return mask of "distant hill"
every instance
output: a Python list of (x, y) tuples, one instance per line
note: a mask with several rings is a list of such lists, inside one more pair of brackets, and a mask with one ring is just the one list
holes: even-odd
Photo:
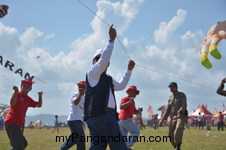
[[(27, 116), (26, 117), (25, 126), (27, 126), (31, 121), (34, 122), (38, 120), (41, 120), (43, 125), (47, 124), (52, 126), (54, 125), (55, 115), (51, 114), (37, 114), (39, 115)], [(67, 123), (67, 117), (69, 116), (65, 115), (58, 115), (58, 121), (60, 122)]]
[[(37, 120), (41, 120), (43, 125), (49, 124), (48, 125), (52, 126), (54, 125), (55, 115), (51, 114), (37, 114), (39, 115), (26, 116), (25, 126), (27, 126), (32, 120), (32, 122), (36, 122)], [(68, 124), (67, 123), (67, 120), (68, 116), (66, 115), (58, 115), (58, 121), (64, 123)], [(147, 125), (148, 117), (143, 117), (143, 121), (145, 125)]]

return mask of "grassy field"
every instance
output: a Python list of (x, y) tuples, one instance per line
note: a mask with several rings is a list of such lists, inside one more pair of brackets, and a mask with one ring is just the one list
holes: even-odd
[[(226, 150), (226, 132), (218, 131), (217, 132), (216, 127), (211, 127), (212, 131), (200, 130), (192, 128), (189, 130), (186, 129), (184, 133), (183, 143), (181, 148), (183, 149), (181, 150)], [(60, 132), (58, 133), (52, 133), (52, 129), (25, 129), (24, 133), (27, 140), (28, 140), (29, 144), (26, 150), (55, 150), (59, 149), (59, 148), (63, 142), (56, 142), (56, 136), (68, 136), (70, 133), (69, 128), (60, 128)], [(134, 150), (164, 150), (169, 149), (173, 150), (173, 149), (169, 141), (167, 142), (159, 141), (161, 142), (137, 142), (133, 147)], [(148, 127), (144, 130), (141, 130), (141, 135), (145, 136), (147, 141), (149, 136), (167, 136), (168, 127), (163, 127), (158, 130), (156, 130), (152, 129)], [(0, 150), (9, 150), (9, 141), (5, 131), (1, 132), (0, 133)], [(88, 150), (89, 144), (90, 143), (86, 143), (86, 146)], [(89, 134), (87, 128), (86, 131), (86, 135), (88, 135)], [(74, 145), (74, 147), (70, 149), (76, 149)], [(156, 139), (159, 140), (159, 138)]]

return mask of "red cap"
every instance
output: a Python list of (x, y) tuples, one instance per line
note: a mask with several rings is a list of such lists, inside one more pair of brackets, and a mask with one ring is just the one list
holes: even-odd
[(135, 91), (137, 96), (138, 94), (139, 96), (139, 89), (138, 91), (136, 86), (130, 86), (129, 89), (127, 89), (126, 93), (129, 94), (131, 90)]
[(29, 79), (25, 79), (21, 81), (21, 85), (22, 84), (26, 83), (31, 85), (35, 82), (33, 82)]
[(76, 84), (79, 86), (86, 86), (86, 82), (84, 81), (80, 81), (80, 82)]

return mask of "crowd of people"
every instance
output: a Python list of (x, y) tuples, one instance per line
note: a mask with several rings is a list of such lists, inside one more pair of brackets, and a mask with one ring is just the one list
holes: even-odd
[[(85, 81), (81, 81), (77, 83), (78, 88), (78, 92), (74, 93), (71, 98), (70, 110), (67, 122), (71, 132), (70, 136), (67, 140), (60, 148), (62, 150), (66, 150), (77, 144), (77, 150), (85, 150), (86, 148), (85, 142), (73, 139), (73, 134), (77, 134), (78, 137), (86, 136), (85, 135), (83, 124), (85, 120), (89, 129), (90, 138), (94, 137), (109, 136), (115, 137), (118, 136), (120, 140), (116, 142), (112, 141), (105, 141), (99, 142), (92, 140), (89, 149), (92, 150), (105, 150), (109, 146), (111, 150), (131, 150), (133, 145), (136, 143), (136, 140), (130, 140), (124, 141), (123, 138), (128, 136), (133, 137), (137, 137), (141, 134), (139, 128), (132, 119), (134, 114), (136, 114), (138, 118), (142, 116), (142, 108), (136, 108), (135, 101), (136, 98), (140, 93), (136, 86), (132, 85), (126, 91), (126, 95), (121, 99), (119, 107), (120, 111), (118, 115), (117, 110), (117, 106), (115, 96), (115, 91), (120, 91), (125, 89), (131, 77), (135, 64), (134, 60), (129, 60), (128, 65), (123, 75), (119, 81), (117, 81), (110, 76), (107, 72), (114, 45), (114, 41), (117, 35), (116, 31), (112, 25), (109, 30), (109, 41), (104, 49), (98, 49), (95, 53), (92, 60), (92, 65), (88, 68)], [(20, 91), (17, 86), (13, 86), (14, 93), (11, 98), (9, 111), (4, 121), (5, 126), (12, 150), (23, 150), (27, 147), (28, 143), (23, 133), (26, 112), (29, 107), (42, 107), (42, 98), (43, 92), (38, 92), (38, 101), (33, 100), (28, 94), (32, 89), (33, 82), (27, 78), (21, 81)], [(166, 121), (169, 115), (171, 119), (169, 126), (169, 135), (171, 138), (171, 143), (175, 150), (181, 150), (184, 128), (187, 123), (188, 116), (186, 95), (182, 92), (178, 91), (178, 86), (176, 82), (171, 82), (168, 86), (172, 94), (169, 97), (166, 111), (159, 123), (157, 114), (153, 116), (154, 118), (154, 128), (157, 129)], [(200, 115), (196, 119), (195, 125), (203, 129), (204, 116)], [(225, 78), (221, 83), (216, 93), (226, 96), (226, 91), (223, 90), (225, 81)], [(56, 114), (55, 119), (55, 124), (53, 132), (59, 132), (58, 117)], [(218, 117), (219, 123), (218, 130), (223, 129), (223, 122), (222, 115)], [(145, 129), (143, 122), (140, 127), (141, 128)]]

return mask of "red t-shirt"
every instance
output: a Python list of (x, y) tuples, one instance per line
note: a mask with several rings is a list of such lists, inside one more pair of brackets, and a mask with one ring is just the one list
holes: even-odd
[(219, 113), (218, 118), (218, 122), (223, 122), (224, 117), (222, 113), (221, 116)]
[[(131, 118), (132, 120), (133, 115), (135, 112), (136, 110), (135, 103), (133, 100), (133, 102), (129, 104), (126, 108), (120, 110), (119, 116), (118, 116), (120, 120), (125, 120), (129, 118)], [(120, 105), (122, 105), (122, 104), (127, 102), (131, 99), (128, 97), (129, 96), (125, 97), (121, 100)]]
[(6, 125), (10, 125), (15, 124), (18, 126), (22, 127), (22, 126), (25, 122), (25, 117), (28, 107), (36, 107), (36, 106), (38, 102), (34, 101), (32, 98), (27, 95), (26, 95), (21, 91), (19, 91), (17, 96), (16, 103), (14, 106), (10, 106), (9, 110), (4, 121)]

